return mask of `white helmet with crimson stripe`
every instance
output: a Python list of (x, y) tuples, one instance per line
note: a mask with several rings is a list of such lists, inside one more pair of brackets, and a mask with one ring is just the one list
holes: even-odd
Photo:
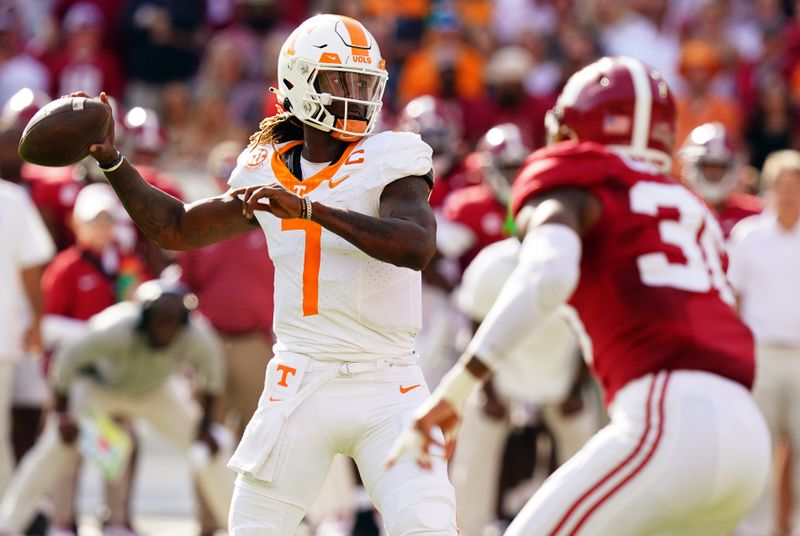
[(323, 13), (306, 20), (291, 34), (281, 49), (278, 64), (278, 102), (299, 121), (330, 133), (335, 138), (351, 142), (373, 131), (382, 103), (382, 97), (388, 75), (376, 41), (361, 23), (349, 17)]

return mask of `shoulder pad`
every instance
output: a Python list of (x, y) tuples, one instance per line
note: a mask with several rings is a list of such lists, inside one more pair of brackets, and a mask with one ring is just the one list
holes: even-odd
[(410, 176), (427, 176), (432, 169), (432, 148), (422, 140), (418, 134), (408, 132), (392, 131), (386, 131), (370, 136), (361, 143), (368, 159), (373, 153), (378, 155), (381, 161), (383, 172), (383, 177), (386, 184), (397, 179)]
[(529, 198), (547, 191), (567, 187), (589, 187), (599, 184), (622, 169), (626, 167), (622, 160), (599, 144), (588, 142), (562, 142), (550, 147), (546, 147), (535, 152), (529, 157), (517, 176), (512, 189), (512, 208), (514, 216)]

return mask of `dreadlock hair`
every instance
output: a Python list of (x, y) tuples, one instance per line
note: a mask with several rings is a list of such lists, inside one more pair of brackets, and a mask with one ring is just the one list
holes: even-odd
[(263, 144), (269, 144), (273, 146), (278, 143), (296, 140), (301, 140), (303, 137), (303, 129), (301, 124), (294, 118), (290, 112), (285, 111), (282, 111), (270, 117), (263, 119), (259, 125), (259, 130), (251, 135), (249, 139), (248, 149), (252, 149)]

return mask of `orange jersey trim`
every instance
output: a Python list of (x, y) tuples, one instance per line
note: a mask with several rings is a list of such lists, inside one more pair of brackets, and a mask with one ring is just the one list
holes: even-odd
[(271, 167), (275, 177), (284, 188), (302, 197), (307, 195), (316, 188), (323, 182), (332, 178), (346, 161), (358, 144), (358, 142), (351, 143), (336, 162), (324, 168), (314, 175), (303, 180), (296, 178), (289, 170), (282, 157), (287, 151), (298, 145), (304, 143), (299, 140), (288, 143), (273, 153), (271, 161)]

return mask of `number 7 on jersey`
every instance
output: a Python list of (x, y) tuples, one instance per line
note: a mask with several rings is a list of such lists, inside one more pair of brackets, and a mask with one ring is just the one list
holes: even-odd
[(302, 302), (303, 316), (318, 315), (319, 278), (322, 228), (319, 224), (310, 221), (299, 219), (282, 219), (281, 224), (282, 231), (301, 231), (305, 232), (304, 249), (304, 261), (302, 281)]

